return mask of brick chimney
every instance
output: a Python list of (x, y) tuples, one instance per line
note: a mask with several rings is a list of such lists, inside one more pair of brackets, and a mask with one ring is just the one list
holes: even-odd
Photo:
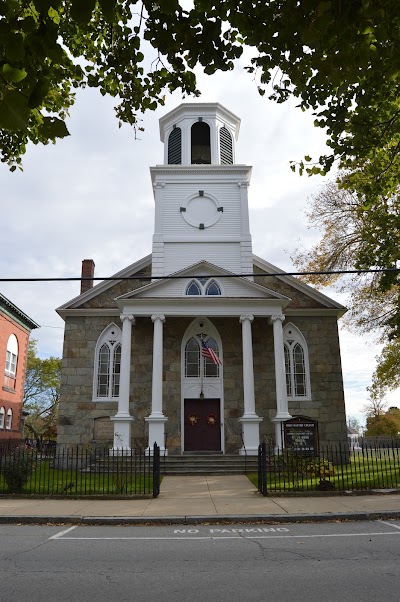
[(91, 259), (85, 259), (82, 261), (82, 265), (81, 278), (88, 278), (88, 280), (81, 280), (81, 294), (89, 290), (93, 287), (93, 281), (95, 266), (95, 262)]

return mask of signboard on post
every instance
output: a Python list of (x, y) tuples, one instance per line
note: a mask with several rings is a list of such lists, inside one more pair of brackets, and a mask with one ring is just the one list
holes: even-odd
[(283, 422), (285, 448), (292, 451), (306, 455), (313, 455), (318, 453), (318, 422), (310, 418), (303, 416), (296, 416)]

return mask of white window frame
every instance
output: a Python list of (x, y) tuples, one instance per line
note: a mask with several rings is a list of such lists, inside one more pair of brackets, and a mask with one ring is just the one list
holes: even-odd
[(5, 421), (5, 409), (3, 405), (0, 409), (0, 429), (4, 429)]
[[(286, 369), (286, 357), (285, 360), (285, 368), (286, 380), (289, 376), (291, 391), (290, 395), (287, 386), (287, 395), (288, 401), (311, 401), (311, 387), (308, 349), (306, 341), (300, 330), (292, 323), (285, 324), (283, 331), (283, 336), (284, 348), (287, 350), (289, 359), (289, 373)], [(295, 395), (296, 386), (295, 379), (294, 352), (295, 345), (300, 345), (303, 351), (304, 365), (305, 391), (305, 395)]]
[(18, 353), (18, 342), (17, 338), (15, 334), (10, 334), (7, 345), (6, 356), (5, 371), (5, 375), (12, 378), (16, 378), (17, 367)]
[[(201, 353), (201, 338), (203, 338), (204, 342), (214, 350), (220, 358), (220, 347), (217, 340), (214, 337), (206, 335), (201, 336), (197, 335), (193, 335), (187, 339), (184, 349), (184, 374), (185, 378), (199, 378), (203, 379), (216, 378), (220, 377), (220, 364), (214, 364), (210, 358), (204, 357)], [(188, 353), (187, 346), (191, 340), (196, 340), (198, 347), (197, 353), (198, 355), (197, 363), (198, 369), (198, 373), (194, 375), (189, 375), (187, 369), (187, 359)], [(215, 374), (209, 374), (210, 371), (215, 371)], [(195, 351), (191, 349), (190, 353), (195, 353)]]
[(11, 408), (10, 407), (7, 411), (6, 425), (5, 426), (6, 430), (11, 430), (12, 426), (12, 423), (13, 413)]
[[(105, 328), (99, 337), (96, 344), (94, 359), (93, 395), (93, 401), (99, 402), (118, 401), (119, 395), (113, 397), (114, 384), (115, 386), (114, 379), (115, 375), (114, 371), (115, 351), (118, 345), (121, 346), (122, 340), (122, 330), (114, 323), (112, 323)], [(107, 346), (109, 350), (108, 372), (107, 395), (101, 396), (98, 394), (99, 390), (99, 366), (100, 352), (104, 344)]]
[[(185, 284), (183, 291), (183, 295), (192, 297), (205, 296), (215, 297), (218, 296), (224, 296), (223, 288), (217, 278), (213, 277), (207, 278), (208, 279), (202, 278), (200, 279), (195, 277)], [(220, 291), (220, 295), (207, 295), (207, 289), (213, 282), (218, 287)], [(198, 286), (200, 291), (200, 295), (191, 295), (187, 293), (188, 290), (193, 283)]]

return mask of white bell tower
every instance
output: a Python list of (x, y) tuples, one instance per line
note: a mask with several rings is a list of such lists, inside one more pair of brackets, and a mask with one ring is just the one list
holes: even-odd
[(251, 237), (249, 232), (248, 191), (251, 174), (251, 167), (235, 164), (235, 146), (239, 133), (240, 119), (218, 103), (184, 103), (160, 119), (160, 136), (164, 146), (164, 165), (150, 168), (155, 200), (155, 223), (152, 253), (152, 273), (154, 277), (167, 275), (189, 266), (201, 260), (205, 260), (237, 274), (251, 274), (253, 270)]

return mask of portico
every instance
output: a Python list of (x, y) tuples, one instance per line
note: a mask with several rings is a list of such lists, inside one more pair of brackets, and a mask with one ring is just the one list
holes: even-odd
[[(163, 358), (168, 352), (163, 343), (163, 329), (168, 320), (172, 318), (189, 317), (198, 322), (197, 330), (207, 330), (207, 325), (213, 322), (214, 317), (235, 318), (241, 326), (241, 349), (237, 351), (242, 363), (243, 395), (241, 406), (242, 413), (238, 420), (241, 426), (241, 433), (243, 444), (238, 453), (256, 456), (260, 440), (259, 425), (262, 419), (257, 413), (254, 385), (254, 372), (252, 330), (254, 323), (266, 322), (273, 327), (273, 336), (275, 355), (275, 374), (277, 398), (277, 405), (274, 420), (277, 437), (277, 448), (283, 445), (280, 437), (282, 420), (290, 419), (286, 389), (282, 323), (284, 319), (282, 312), (289, 300), (280, 295), (273, 299), (263, 298), (254, 298), (247, 300), (245, 308), (234, 298), (209, 297), (201, 299), (184, 297), (166, 302), (163, 294), (163, 303), (155, 294), (160, 287), (168, 288), (168, 283), (154, 283), (136, 293), (131, 293), (117, 300), (121, 311), (122, 329), (122, 337), (120, 391), (117, 414), (112, 418), (114, 422), (114, 444), (113, 451), (130, 448), (130, 422), (134, 418), (127, 413), (128, 401), (126, 394), (129, 389), (131, 370), (129, 359), (131, 351), (131, 330), (139, 318), (150, 320), (153, 324), (153, 350), (151, 412), (145, 419), (148, 426), (148, 449), (150, 454), (154, 441), (158, 444), (162, 453), (168, 454), (165, 444), (165, 425), (168, 420), (168, 412), (163, 395)], [(210, 396), (215, 400), (215, 393), (220, 400), (221, 451), (224, 451), (224, 363), (223, 356), (224, 342), (222, 339), (218, 350), (222, 363), (217, 377), (208, 377), (203, 375), (200, 388), (196, 378), (189, 379), (191, 387), (190, 396), (198, 396), (202, 401), (210, 397), (209, 386), (216, 392)], [(185, 432), (185, 387), (182, 385), (181, 414), (181, 434)], [(244, 288), (259, 289), (258, 285), (245, 281)], [(182, 380), (185, 381), (185, 366), (182, 365)], [(181, 452), (185, 451), (184, 437), (182, 437)], [(219, 279), (214, 266), (214, 279)], [(218, 380), (219, 390), (214, 387)], [(186, 361), (182, 353), (182, 364)]]

